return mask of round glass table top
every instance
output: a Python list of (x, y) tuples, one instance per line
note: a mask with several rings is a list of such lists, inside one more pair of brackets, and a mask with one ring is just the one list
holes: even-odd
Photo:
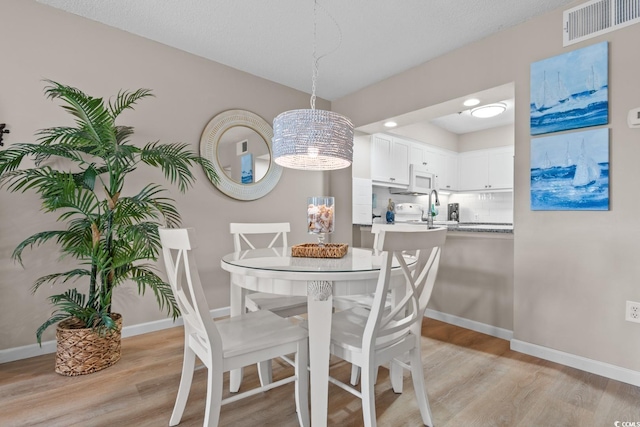
[[(363, 272), (380, 270), (383, 257), (374, 254), (372, 249), (360, 248), (348, 248), (347, 254), (340, 258), (318, 258), (296, 257), (291, 256), (291, 248), (280, 248), (255, 249), (227, 254), (222, 258), (222, 262), (238, 267), (264, 270), (298, 272), (323, 272), (327, 273), (336, 272)], [(406, 257), (408, 264), (412, 264), (415, 260), (411, 257)], [(395, 259), (393, 265), (397, 266)]]

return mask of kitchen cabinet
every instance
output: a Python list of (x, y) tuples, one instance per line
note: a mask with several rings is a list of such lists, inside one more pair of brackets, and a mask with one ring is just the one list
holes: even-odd
[(437, 181), (438, 188), (441, 190), (453, 191), (458, 190), (458, 153), (452, 152), (445, 152), (444, 155), (443, 167), (441, 172)]
[(409, 183), (409, 170), (410, 142), (397, 138), (381, 134), (376, 134), (372, 136), (371, 156), (371, 177), (374, 183), (383, 184), (391, 186), (407, 186)]
[(459, 182), (458, 189), (462, 191), (469, 190), (500, 190), (513, 188), (513, 160), (514, 150), (512, 146), (491, 149), (477, 150), (458, 154)]

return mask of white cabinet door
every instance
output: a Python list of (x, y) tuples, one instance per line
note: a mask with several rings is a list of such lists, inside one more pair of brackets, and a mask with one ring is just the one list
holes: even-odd
[(459, 165), (459, 190), (484, 190), (488, 184), (488, 154), (482, 150), (466, 152), (460, 154), (458, 158)]
[(498, 149), (489, 153), (488, 164), (488, 177), (489, 187), (493, 189), (509, 189), (513, 188), (514, 172), (514, 161), (513, 157), (514, 153), (512, 146), (505, 149)]
[(417, 165), (425, 169), (427, 165), (427, 161), (424, 148), (421, 144), (411, 143), (410, 158), (410, 164)]
[(409, 165), (410, 143), (387, 135), (379, 135), (377, 134), (372, 136), (372, 155), (371, 172), (372, 180), (376, 182), (397, 185), (409, 185)]
[(479, 150), (461, 153), (458, 158), (459, 164), (459, 190), (486, 190), (509, 189), (513, 189), (513, 147), (503, 147), (495, 149)]
[(438, 182), (439, 189), (444, 190), (453, 191), (458, 190), (458, 154), (454, 152), (446, 152), (444, 155), (444, 169), (440, 173), (439, 184)]

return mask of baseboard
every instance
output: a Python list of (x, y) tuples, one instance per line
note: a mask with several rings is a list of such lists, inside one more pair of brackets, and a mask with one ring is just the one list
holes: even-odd
[(545, 347), (514, 339), (511, 339), (511, 350), (526, 354), (577, 369), (636, 386), (640, 386), (640, 372), (598, 361)]
[[(42, 346), (35, 344), (0, 350), (0, 363), (5, 363), (56, 352), (56, 340), (51, 340), (42, 343)], [(144, 334), (182, 325), (183, 322), (181, 317), (174, 321), (170, 318), (123, 327), (122, 334), (123, 338)], [(211, 317), (216, 318), (230, 315), (230, 310), (228, 306), (220, 309), (211, 310)]]
[(513, 336), (513, 332), (509, 330), (464, 318), (449, 314), (430, 309), (426, 309), (425, 316), (427, 317), (468, 329), (481, 333), (499, 338), (510, 341)]

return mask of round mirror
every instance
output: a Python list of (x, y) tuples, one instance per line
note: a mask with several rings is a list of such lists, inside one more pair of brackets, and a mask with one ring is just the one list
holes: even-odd
[(200, 149), (201, 155), (211, 161), (220, 180), (215, 186), (225, 194), (239, 200), (255, 200), (269, 193), (275, 186), (279, 180), (282, 173), (282, 167), (276, 164), (273, 160), (271, 145), (273, 134), (272, 128), (265, 120), (253, 113), (243, 110), (228, 110), (217, 115), (206, 126), (201, 138)]

